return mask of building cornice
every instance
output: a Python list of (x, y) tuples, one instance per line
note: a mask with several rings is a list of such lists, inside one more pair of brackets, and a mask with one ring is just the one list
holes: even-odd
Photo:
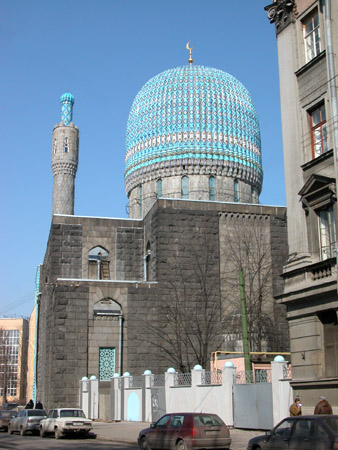
[(295, 22), (295, 18), (298, 14), (296, 2), (295, 0), (276, 0), (271, 4), (264, 7), (267, 12), (268, 18), (271, 23), (275, 23), (276, 35), (277, 35), (285, 28), (291, 23)]

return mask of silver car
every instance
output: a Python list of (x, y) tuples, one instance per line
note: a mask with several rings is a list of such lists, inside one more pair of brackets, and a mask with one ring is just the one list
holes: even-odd
[(40, 421), (47, 417), (46, 411), (39, 409), (24, 409), (19, 412), (16, 416), (11, 419), (8, 425), (8, 433), (11, 434), (14, 432), (19, 432), (23, 437), (27, 431), (34, 432), (38, 432), (40, 427)]

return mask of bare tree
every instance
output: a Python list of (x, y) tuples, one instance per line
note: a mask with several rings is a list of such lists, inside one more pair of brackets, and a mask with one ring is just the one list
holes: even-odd
[(176, 256), (167, 262), (167, 271), (170, 275), (162, 294), (154, 308), (154, 314), (147, 324), (147, 341), (156, 348), (158, 358), (170, 362), (181, 372), (189, 372), (195, 364), (199, 364), (204, 368), (209, 366), (211, 352), (219, 349), (222, 344), (222, 333), (224, 325), (224, 316), (222, 311), (219, 281), (219, 269), (218, 260), (205, 237), (201, 236), (196, 238), (193, 246), (177, 249)]
[(278, 351), (285, 350), (284, 332), (281, 334), (281, 328), (287, 328), (282, 307), (276, 304), (273, 294), (273, 286), (272, 273), (273, 263), (271, 255), (271, 247), (269, 217), (261, 215), (241, 215), (233, 216), (227, 223), (222, 242), (222, 294), (226, 307), (227, 323), (226, 332), (238, 336), (242, 334), (240, 295), (239, 291), (239, 270), (243, 272), (249, 343), (250, 351)]

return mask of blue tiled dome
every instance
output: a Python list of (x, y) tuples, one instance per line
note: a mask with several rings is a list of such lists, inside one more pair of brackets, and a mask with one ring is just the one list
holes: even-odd
[(184, 161), (195, 166), (214, 165), (225, 168), (222, 172), (230, 176), (238, 177), (261, 191), (262, 179), (261, 145), (259, 123), (255, 107), (248, 91), (236, 78), (220, 70), (196, 65), (189, 65), (167, 70), (152, 78), (144, 85), (135, 98), (128, 118), (126, 138), (125, 179), (127, 193), (142, 181), (143, 174), (148, 177), (154, 167), (166, 165), (176, 166)]

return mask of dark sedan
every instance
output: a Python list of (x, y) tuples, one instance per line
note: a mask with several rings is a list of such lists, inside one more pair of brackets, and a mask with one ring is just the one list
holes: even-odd
[(286, 418), (264, 435), (253, 438), (249, 441), (247, 450), (282, 450), (286, 449), (291, 450), (338, 450), (338, 415), (317, 415), (315, 416), (304, 416), (290, 417)]
[(171, 414), (166, 414), (148, 428), (141, 431), (138, 438), (138, 442), (141, 450), (161, 450), (220, 449), (225, 450), (230, 448), (231, 439), (229, 429), (217, 415), (204, 413), (173, 413)]

